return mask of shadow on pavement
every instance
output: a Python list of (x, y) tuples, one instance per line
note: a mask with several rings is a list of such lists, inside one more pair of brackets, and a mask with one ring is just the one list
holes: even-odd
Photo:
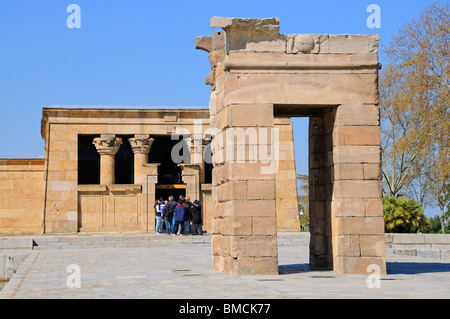
[(450, 263), (443, 263), (421, 262), (386, 262), (387, 274), (412, 274), (429, 273), (450, 272)]
[(309, 271), (309, 264), (307, 263), (303, 264), (295, 264), (283, 265), (279, 265), (278, 270), (279, 268), (279, 274), (281, 275), (288, 274), (303, 273)]

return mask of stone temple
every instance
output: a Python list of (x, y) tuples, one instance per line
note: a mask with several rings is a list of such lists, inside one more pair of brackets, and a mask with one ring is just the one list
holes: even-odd
[(382, 201), (380, 127), (378, 103), (378, 35), (279, 34), (279, 18), (255, 19), (213, 17), (210, 26), (223, 29), (196, 39), (194, 47), (207, 52), (211, 70), (205, 82), (211, 86), (210, 105), (204, 108), (80, 107), (63, 106), (43, 107), (40, 132), (45, 142), (45, 159), (0, 159), (0, 236), (152, 232), (155, 226), (153, 203), (160, 197), (184, 195), (203, 202), (204, 229), (212, 234), (212, 269), (231, 274), (278, 274), (277, 232), (300, 231), (291, 117), (309, 117), (310, 241), (310, 267), (314, 269), (332, 269), (338, 273), (366, 273), (368, 266), (375, 264), (385, 273), (384, 223)]

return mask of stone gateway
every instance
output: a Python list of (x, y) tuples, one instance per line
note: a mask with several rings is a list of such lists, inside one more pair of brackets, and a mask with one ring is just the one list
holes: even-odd
[[(385, 274), (384, 224), (382, 198), (380, 131), (378, 104), (378, 51), (379, 35), (357, 35), (279, 34), (279, 18), (255, 19), (212, 17), (211, 27), (224, 29), (211, 35), (196, 38), (196, 48), (207, 51), (211, 68), (205, 82), (211, 86), (210, 122), (218, 131), (213, 140), (213, 154), (220, 151), (228, 154), (235, 146), (225, 142), (228, 130), (239, 128), (272, 130), (279, 119), (305, 115), (310, 118), (309, 137), (310, 223), (311, 232), (310, 251), (310, 267), (314, 269), (332, 269), (339, 273), (366, 273), (368, 265), (377, 264)], [(223, 159), (231, 157), (226, 155), (215, 157), (212, 188), (214, 232), (212, 242), (213, 268), (231, 274), (273, 274), (278, 272), (277, 253), (277, 227), (290, 215), (285, 211), (276, 208), (284, 203), (277, 198), (278, 170), (271, 171), (263, 170), (266, 165), (260, 157), (256, 161), (243, 163)], [(255, 148), (267, 147), (272, 150), (276, 139), (271, 139), (268, 143), (245, 141), (236, 146), (249, 153)], [(278, 141), (280, 152), (290, 147)], [(247, 187), (247, 193), (235, 191)], [(287, 161), (282, 165), (292, 165)]]

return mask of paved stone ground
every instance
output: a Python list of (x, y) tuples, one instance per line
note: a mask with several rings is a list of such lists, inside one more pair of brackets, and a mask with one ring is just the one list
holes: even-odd
[[(279, 275), (232, 276), (211, 270), (210, 244), (201, 245), (133, 248), (102, 248), (43, 250), (32, 251), (15, 275), (0, 292), (0, 298), (24, 298), (28, 299), (43, 298), (98, 298), (103, 299), (126, 298), (223, 299), (221, 298), (240, 299), (322, 298), (450, 298), (450, 263), (416, 257), (392, 256), (387, 257), (388, 275), (381, 276), (381, 287), (372, 289), (367, 287), (367, 275), (339, 275), (329, 271), (308, 271), (308, 246), (279, 246)], [(67, 279), (71, 274), (66, 268), (73, 264), (78, 265), (80, 270), (81, 288), (67, 288)]]

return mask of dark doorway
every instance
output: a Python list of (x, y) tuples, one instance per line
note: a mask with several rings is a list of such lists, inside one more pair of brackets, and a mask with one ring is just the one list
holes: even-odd
[(186, 189), (184, 188), (158, 188), (157, 187), (156, 192), (155, 200), (162, 198), (165, 200), (171, 195), (173, 196), (175, 201), (179, 200), (178, 199), (181, 194), (184, 198), (186, 195)]
[(122, 144), (119, 149), (115, 157), (115, 184), (134, 184), (134, 154), (128, 139), (134, 137), (134, 135), (117, 135), (117, 138), (122, 138)]
[(78, 135), (78, 184), (83, 185), (91, 185), (100, 184), (100, 156), (96, 149), (95, 145), (93, 143), (93, 139), (100, 136), (98, 135)]
[(214, 167), (213, 166), (212, 161), (211, 142), (206, 146), (204, 153), (205, 151), (204, 158), (204, 163), (205, 181), (203, 181), (207, 184), (211, 184), (212, 182), (212, 172)]
[[(170, 136), (152, 136), (155, 140), (152, 145), (149, 155), (149, 163), (160, 163), (158, 170), (158, 184), (182, 184), (181, 168), (177, 166), (184, 161), (174, 162), (172, 158), (172, 149), (179, 150), (177, 153), (180, 157), (185, 157), (190, 159), (190, 155), (186, 143), (182, 140), (182, 136), (177, 140), (172, 140)], [(182, 153), (187, 150), (187, 155)], [(180, 147), (181, 144), (184, 147)]]

